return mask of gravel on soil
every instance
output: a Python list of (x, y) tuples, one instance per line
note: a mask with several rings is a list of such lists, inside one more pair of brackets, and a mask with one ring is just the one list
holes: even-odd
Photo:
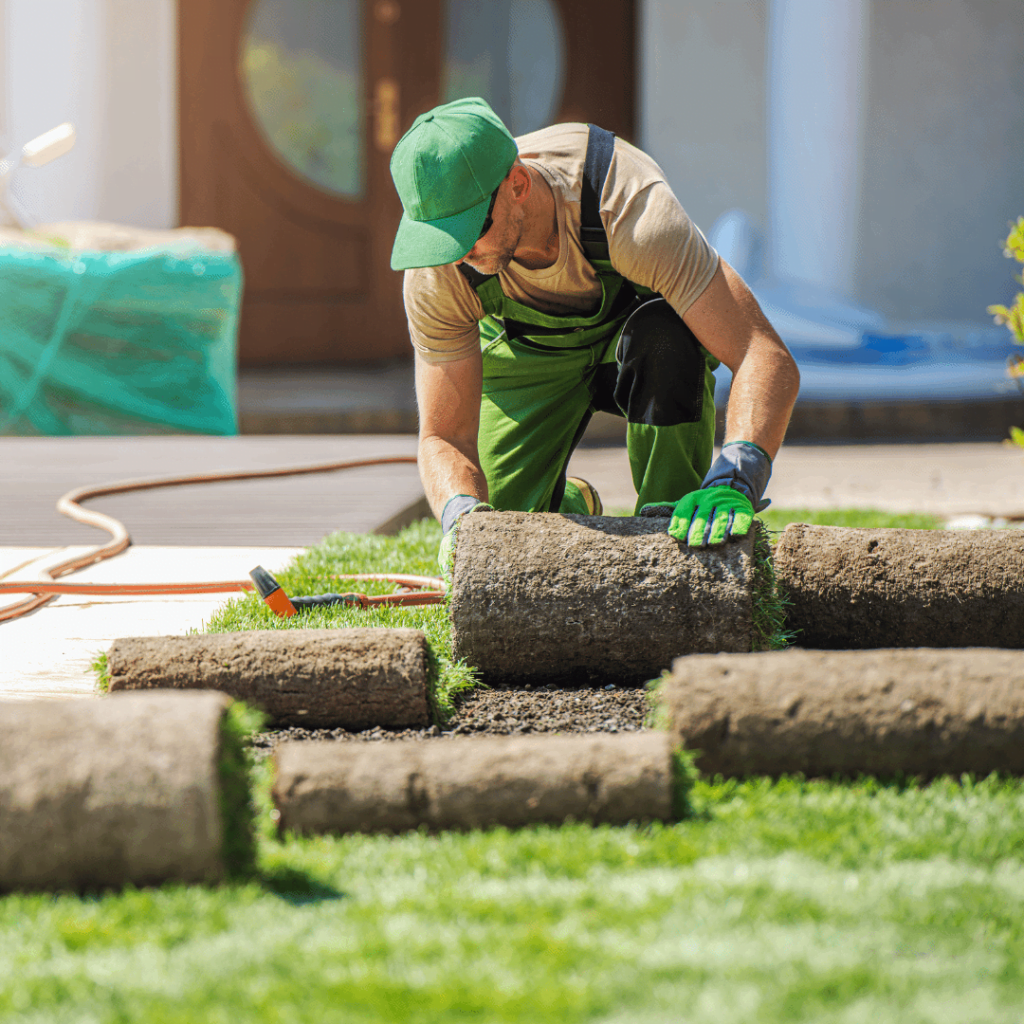
[(606, 733), (635, 732), (641, 730), (651, 707), (647, 690), (642, 686), (619, 686), (611, 684), (598, 688), (527, 684), (476, 688), (458, 701), (456, 711), (443, 727), (395, 730), (376, 728), (358, 731), (293, 727), (261, 733), (253, 738), (256, 755), (268, 755), (281, 740), (383, 741), (493, 735), (513, 736), (546, 733)]

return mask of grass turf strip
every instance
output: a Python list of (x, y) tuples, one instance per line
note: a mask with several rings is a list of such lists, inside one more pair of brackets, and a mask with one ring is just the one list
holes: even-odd
[(672, 827), (597, 829), (577, 825), (511, 832), (273, 840), (265, 815), (261, 825), (259, 880), (215, 888), (171, 886), (93, 898), (10, 895), (0, 902), (0, 1021), (327, 1021), (490, 1022), (663, 1021), (712, 1022), (1019, 1022), (1024, 990), (1024, 788), (1019, 781), (940, 781), (927, 787), (786, 780), (697, 784), (691, 792), (697, 816)]
[(223, 834), (222, 855), (227, 878), (241, 879), (249, 877), (255, 873), (257, 856), (255, 828), (257, 795), (253, 787), (254, 766), (250, 748), (250, 736), (265, 726), (266, 717), (263, 713), (235, 700), (227, 708), (221, 723), (218, 763), (219, 795)]

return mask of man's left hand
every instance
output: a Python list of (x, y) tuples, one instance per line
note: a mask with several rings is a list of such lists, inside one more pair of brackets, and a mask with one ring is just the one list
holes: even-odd
[(733, 441), (724, 444), (721, 453), (705, 477), (701, 488), (686, 495), (674, 504), (646, 504), (640, 511), (640, 516), (670, 516), (669, 534), (694, 549), (721, 544), (731, 537), (745, 536), (752, 527), (755, 510), (760, 512), (770, 503), (761, 497), (771, 475), (771, 458), (760, 446), (748, 441)]
[(668, 530), (669, 534), (692, 548), (701, 548), (721, 544), (731, 537), (745, 536), (753, 525), (754, 511), (751, 501), (741, 492), (729, 486), (714, 486), (691, 492), (678, 501), (674, 507)]

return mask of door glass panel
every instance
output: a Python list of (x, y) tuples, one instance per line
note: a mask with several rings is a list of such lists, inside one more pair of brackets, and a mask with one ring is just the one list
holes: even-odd
[(445, 51), (442, 76), (442, 95), (444, 102), (468, 96), (480, 96), (487, 100), (515, 136), (550, 124), (558, 112), (563, 87), (565, 62), (564, 36), (560, 16), (552, 0), (445, 0)]
[(288, 167), (307, 181), (329, 193), (356, 200), (364, 194), (364, 110), (361, 0), (256, 0), (252, 3), (240, 46), (239, 67), (244, 94), (261, 135)]

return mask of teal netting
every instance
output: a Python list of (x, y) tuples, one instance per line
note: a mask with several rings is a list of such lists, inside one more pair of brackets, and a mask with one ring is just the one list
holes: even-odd
[(236, 338), (242, 286), (242, 268), (236, 254), (197, 247), (113, 252), (21, 248), (0, 247), (0, 435), (141, 434), (184, 432), (214, 434), (237, 434), (236, 395)]

